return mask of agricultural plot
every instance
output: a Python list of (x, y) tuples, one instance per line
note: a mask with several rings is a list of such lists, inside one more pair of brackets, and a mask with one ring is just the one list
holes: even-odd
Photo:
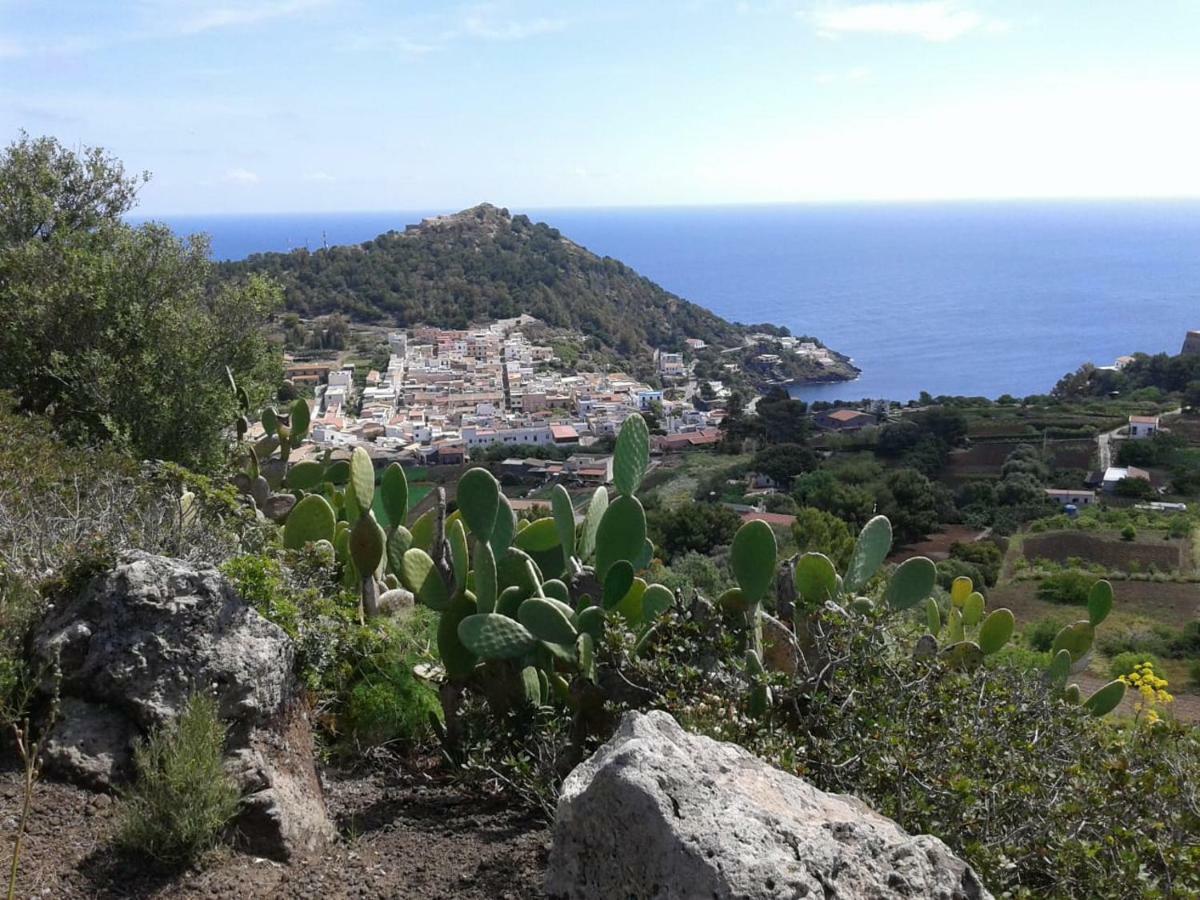
[[(969, 448), (954, 451), (951, 455), (946, 475), (954, 479), (999, 477), (1001, 467), (1009, 455), (1023, 443), (1032, 443), (1040, 448), (1043, 442), (1033, 435), (1029, 441), (1015, 440), (978, 440)], [(1091, 466), (1097, 443), (1091, 439), (1072, 439), (1045, 442), (1045, 446), (1051, 457), (1051, 464), (1055, 469), (1066, 470), (1072, 469), (1085, 470)]]
[(1109, 569), (1129, 572), (1148, 571), (1151, 567), (1164, 572), (1188, 571), (1191, 567), (1191, 549), (1189, 540), (1165, 539), (1155, 536), (1140, 537), (1132, 541), (1124, 541), (1116, 534), (1068, 530), (1026, 535), (1022, 542), (1022, 554), (1030, 563), (1040, 559), (1064, 565), (1075, 559)]

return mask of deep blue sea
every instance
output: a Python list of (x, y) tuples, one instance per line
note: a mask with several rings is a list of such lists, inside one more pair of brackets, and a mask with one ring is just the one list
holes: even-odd
[[(597, 253), (618, 258), (671, 291), (738, 322), (772, 322), (817, 338), (853, 358), (864, 374), (855, 383), (797, 388), (804, 399), (914, 398), (919, 392), (997, 396), (1047, 392), (1061, 376), (1089, 360), (1104, 365), (1129, 352), (1177, 352), (1188, 328), (1200, 328), (1200, 201), (1128, 202), (1081, 201), (929, 204), (522, 210)], [(249, 216), (163, 217), (177, 232), (209, 232), (216, 258), (239, 258), (254, 252), (362, 241), (441, 211), (418, 212)]]

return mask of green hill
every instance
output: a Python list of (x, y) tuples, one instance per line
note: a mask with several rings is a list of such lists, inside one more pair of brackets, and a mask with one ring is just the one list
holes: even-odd
[[(729, 322), (702, 307), (671, 294), (615, 259), (599, 257), (565, 238), (558, 230), (487, 203), (456, 214), (427, 220), (401, 232), (391, 231), (363, 244), (332, 247), (313, 252), (267, 253), (221, 265), (225, 276), (259, 272), (273, 276), (285, 287), (288, 309), (306, 317), (339, 312), (357, 322), (373, 322), (407, 326), (423, 322), (443, 327), (464, 327), (473, 322), (530, 314), (553, 326), (574, 329), (596, 338), (606, 347), (625, 357), (640, 356), (649, 348), (679, 349), (689, 336), (722, 346), (737, 344), (749, 329)], [(781, 331), (765, 325), (753, 330)]]

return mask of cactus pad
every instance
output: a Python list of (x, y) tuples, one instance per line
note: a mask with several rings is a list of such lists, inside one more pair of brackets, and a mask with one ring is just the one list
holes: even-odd
[(291, 510), (284, 526), (283, 539), (285, 547), (292, 549), (299, 549), (307, 543), (324, 540), (332, 543), (335, 533), (336, 517), (333, 509), (325, 499), (318, 495), (308, 495), (299, 501)]
[(575, 543), (576, 529), (574, 508), (569, 494), (561, 484), (556, 484), (551, 495), (551, 505), (554, 521), (565, 561), (575, 555)]
[(459, 480), (456, 495), (459, 509), (467, 526), (475, 537), (487, 541), (491, 536), (496, 523), (500, 492), (498, 483), (492, 474), (484, 468), (475, 467), (467, 471)]
[(1107, 617), (1111, 611), (1113, 604), (1113, 589), (1111, 583), (1106, 580), (1099, 580), (1093, 584), (1088, 597), (1087, 605), (1090, 623), (1095, 627), (1100, 625)]
[(1112, 681), (1098, 689), (1083, 701), (1083, 706), (1092, 715), (1098, 717), (1103, 716), (1114, 710), (1124, 698), (1126, 691), (1126, 683), (1118, 679)]
[(887, 518), (883, 516), (875, 516), (865, 525), (856, 541), (854, 549), (844, 580), (844, 589), (848, 592), (856, 592), (862, 589), (876, 572), (890, 551), (892, 544), (892, 528)]
[(774, 581), (777, 555), (777, 545), (774, 533), (767, 523), (755, 520), (744, 523), (735, 534), (730, 553), (731, 565), (736, 581), (747, 601), (752, 605), (758, 603)]
[(350, 461), (350, 480), (347, 492), (348, 496), (352, 496), (359, 509), (364, 512), (370, 509), (373, 501), (375, 484), (375, 474), (373, 464), (367, 451), (361, 447), (355, 447), (352, 453)]
[(409, 488), (406, 475), (403, 468), (397, 463), (393, 462), (386, 467), (380, 481), (379, 489), (383, 511), (390, 525), (404, 525), (407, 519), (409, 496)]
[(613, 482), (618, 492), (625, 496), (632, 496), (636, 491), (644, 475), (649, 462), (649, 431), (644, 419), (636, 413), (625, 419), (620, 429), (614, 450), (613, 471)]
[(286, 486), (291, 489), (302, 490), (312, 490), (324, 480), (325, 467), (317, 461), (310, 460), (298, 463), (290, 468), (285, 479)]
[(932, 561), (924, 557), (913, 557), (900, 564), (890, 578), (886, 589), (885, 598), (890, 608), (897, 610), (909, 609), (931, 595), (936, 582), (936, 568)]
[(463, 619), (458, 626), (458, 635), (468, 649), (483, 659), (508, 659), (520, 657), (533, 650), (537, 645), (537, 640), (522, 624), (506, 616), (493, 613), (472, 615)]
[(991, 655), (1002, 649), (1011, 638), (1015, 627), (1015, 618), (1012, 612), (1004, 607), (990, 613), (983, 621), (979, 629), (977, 641), (984, 655)]
[(795, 566), (794, 581), (799, 594), (809, 605), (819, 605), (833, 598), (837, 591), (837, 573), (832, 561), (824, 554), (813, 552), (802, 555)]
[(598, 527), (596, 542), (596, 574), (602, 580), (613, 563), (619, 560), (627, 560), (633, 563), (643, 552), (646, 539), (646, 519), (641, 503), (633, 496), (621, 496), (608, 506)]
[(544, 642), (569, 646), (574, 646), (577, 636), (577, 631), (561, 608), (552, 601), (538, 597), (531, 597), (523, 602), (519, 608), (518, 619), (535, 637)]

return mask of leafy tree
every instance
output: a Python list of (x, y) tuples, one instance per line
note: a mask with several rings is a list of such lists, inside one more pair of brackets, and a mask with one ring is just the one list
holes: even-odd
[(864, 487), (844, 482), (826, 468), (797, 477), (792, 494), (801, 505), (823, 510), (853, 525), (857, 530), (874, 514), (876, 502), (871, 492)]
[(820, 552), (829, 557), (839, 571), (844, 571), (849, 562), (854, 547), (855, 537), (845, 522), (830, 513), (812, 507), (800, 508), (796, 513), (796, 521), (792, 526), (792, 532), (798, 549), (802, 552)]
[(780, 488), (789, 489), (796, 476), (816, 468), (818, 463), (818, 458), (812, 450), (799, 444), (786, 443), (766, 447), (755, 454), (750, 463), (751, 470), (767, 476)]
[(1154, 489), (1150, 481), (1142, 478), (1126, 477), (1117, 482), (1114, 491), (1117, 496), (1133, 499), (1146, 499), (1154, 496)]
[(648, 517), (648, 529), (655, 546), (661, 549), (668, 560), (692, 551), (703, 554), (711, 553), (714, 548), (729, 544), (741, 523), (740, 516), (724, 505), (708, 503), (694, 503), (670, 509), (653, 511)]
[(759, 400), (755, 407), (755, 412), (760, 424), (764, 440), (771, 444), (783, 443), (800, 444), (807, 440), (811, 432), (811, 423), (807, 414), (807, 403), (793, 398), (782, 388), (775, 387)]
[(940, 519), (938, 511), (939, 499), (932, 483), (918, 471), (911, 469), (897, 469), (886, 476), (876, 492), (879, 513), (887, 516), (891, 521), (897, 544), (911, 543), (919, 540), (936, 528)]
[(951, 545), (950, 550), (951, 558), (974, 564), (980, 572), (984, 583), (988, 586), (994, 586), (998, 580), (1003, 557), (999, 547), (991, 541), (984, 540), (968, 543), (956, 542)]
[(23, 410), (45, 414), (63, 435), (82, 442), (113, 440), (140, 456), (171, 460), (198, 467), (212, 466), (223, 456), (222, 430), (235, 416), (236, 403), (225, 373), (226, 365), (253, 396), (261, 400), (279, 381), (279, 361), (263, 337), (263, 326), (281, 298), (277, 287), (259, 276), (210, 289), (212, 270), (205, 239), (178, 240), (162, 225), (129, 226), (121, 219), (134, 202), (138, 180), (126, 177), (120, 163), (95, 148), (73, 152), (52, 139), (23, 136), (0, 156), (0, 312), (0, 373)]

